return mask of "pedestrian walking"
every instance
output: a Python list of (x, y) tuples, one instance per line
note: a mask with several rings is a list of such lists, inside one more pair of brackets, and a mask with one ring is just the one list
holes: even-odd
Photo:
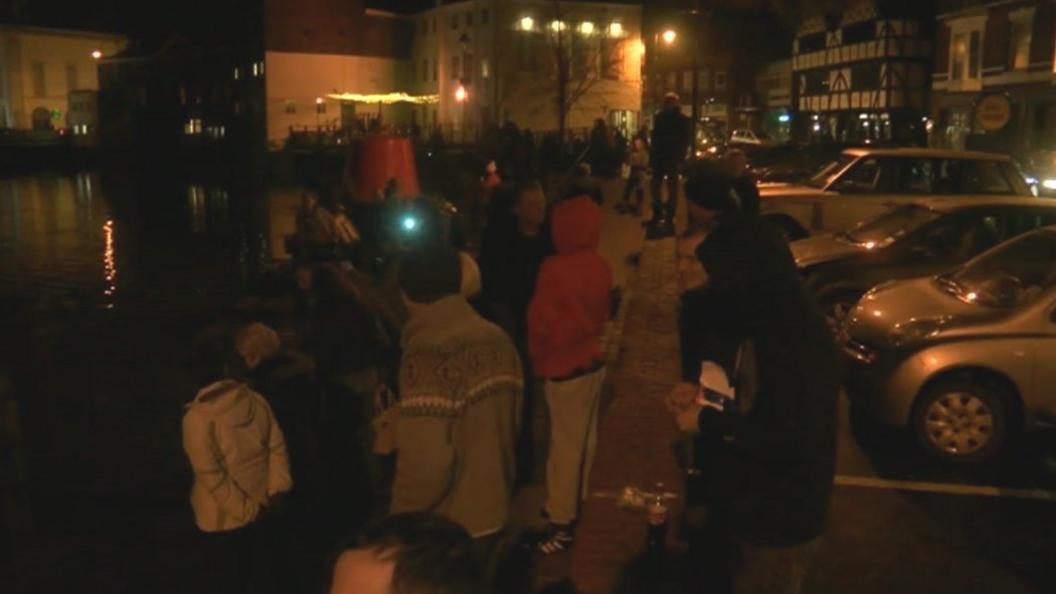
[[(625, 163), (627, 178), (621, 202), (616, 207), (618, 212), (640, 216), (644, 199), (644, 189), (643, 184), (649, 164), (649, 155), (645, 141), (636, 136), (631, 143), (631, 148)], [(629, 201), (633, 192), (636, 197), (634, 205)]]
[(398, 387), (399, 405), (395, 431), (396, 467), (391, 512), (432, 511), (456, 521), (470, 533), (482, 559), (490, 556), (508, 519), (515, 469), (514, 453), (523, 384), (521, 362), (509, 337), (498, 327), (479, 316), (460, 293), (460, 266), (458, 252), (447, 246), (435, 245), (407, 254), (400, 265), (399, 282), (410, 317), (404, 328)]
[[(834, 475), (836, 399), (840, 384), (838, 351), (823, 317), (801, 286), (792, 256), (779, 232), (756, 217), (738, 215), (727, 218), (708, 235), (697, 251), (707, 278), (707, 288), (723, 314), (717, 317), (724, 333), (733, 338), (726, 353), (701, 369), (700, 398), (677, 414), (678, 425), (684, 430), (714, 437), (713, 467), (707, 495), (711, 532), (731, 556), (725, 558), (713, 549), (701, 555), (705, 576), (729, 576), (728, 590), (737, 593), (798, 593), (824, 531)], [(712, 585), (700, 591), (724, 591), (724, 585)]]
[(482, 568), (474, 553), (472, 540), (463, 527), (441, 516), (424, 511), (390, 516), (368, 525), (361, 533), (340, 547), (334, 563), (329, 594), (485, 594)]
[(557, 203), (551, 213), (551, 227), (556, 253), (543, 262), (528, 314), (528, 344), (535, 373), (545, 380), (544, 390), (550, 413), (551, 436), (546, 476), (547, 492), (545, 507), (550, 523), (549, 535), (538, 546), (540, 553), (551, 554), (567, 550), (573, 543), (573, 524), (578, 516), (580, 499), (585, 496), (596, 443), (599, 399), (605, 372), (602, 351), (602, 337), (609, 316), (612, 276), (609, 266), (597, 251), (601, 225), (601, 210), (587, 195)]
[[(650, 163), (653, 170), (651, 189), (652, 193), (653, 213), (648, 225), (667, 233), (673, 233), (673, 224), (677, 207), (680, 170), (691, 142), (691, 128), (689, 119), (681, 113), (679, 96), (674, 93), (669, 93), (665, 96), (662, 110), (654, 118), (653, 134), (650, 146)], [(665, 202), (662, 191), (665, 184), (667, 188), (667, 198)]]
[(229, 372), (237, 363), (233, 338), (227, 331), (210, 331), (196, 341), (191, 371), (201, 388), (186, 409), (182, 423), (183, 446), (195, 477), (189, 497), (197, 526), (204, 536), (204, 544), (217, 576), (213, 584), (217, 593), (274, 592), (279, 585), (275, 555), (276, 536), (272, 530), (270, 517), (293, 486), (284, 436), (270, 407), (264, 398), (244, 384), (229, 378)]
[(724, 161), (727, 172), (731, 179), (735, 197), (742, 212), (753, 214), (759, 214), (760, 196), (756, 182), (749, 171), (747, 154), (741, 149), (735, 148), (725, 152)]

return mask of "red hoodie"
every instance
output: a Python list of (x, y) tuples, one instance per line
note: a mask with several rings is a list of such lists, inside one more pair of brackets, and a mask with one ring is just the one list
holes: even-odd
[(528, 310), (527, 327), (529, 352), (536, 374), (547, 379), (565, 377), (602, 359), (601, 340), (605, 325), (609, 317), (612, 277), (608, 264), (598, 253), (602, 213), (598, 205), (589, 197), (581, 196), (557, 204), (551, 212), (551, 231), (556, 254), (544, 261), (539, 272), (535, 293)]

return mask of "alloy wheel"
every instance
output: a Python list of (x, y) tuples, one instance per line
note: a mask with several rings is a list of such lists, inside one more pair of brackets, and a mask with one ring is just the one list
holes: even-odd
[(994, 436), (994, 414), (989, 405), (979, 396), (966, 392), (951, 392), (938, 397), (926, 408), (924, 433), (931, 445), (951, 457), (969, 456), (987, 448)]

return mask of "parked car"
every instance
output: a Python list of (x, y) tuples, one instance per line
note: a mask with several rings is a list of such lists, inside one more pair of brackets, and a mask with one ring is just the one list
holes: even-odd
[(833, 325), (839, 325), (850, 310), (869, 289), (886, 281), (932, 275), (950, 269), (1010, 238), (1056, 223), (1056, 201), (1034, 198), (982, 198), (949, 197), (924, 199), (897, 206), (845, 232), (817, 236), (793, 242), (791, 248), (808, 289), (823, 308)]
[(909, 428), (924, 449), (947, 461), (969, 463), (992, 459), (1018, 431), (1034, 429), (1056, 418), (1056, 269), (1056, 228), (1048, 227), (1012, 239), (943, 275), (883, 284), (867, 293), (847, 318), (845, 349), (850, 359), (848, 394), (853, 404), (884, 423)]
[(849, 145), (832, 143), (806, 145), (793, 143), (779, 145), (759, 151), (752, 155), (750, 172), (759, 183), (799, 183), (808, 178), (822, 166), (836, 159)]
[(906, 148), (884, 149), (847, 149), (837, 158), (819, 168), (810, 178), (799, 184), (760, 184), (761, 214), (782, 228), (791, 239), (799, 239), (815, 233), (846, 230), (884, 211), (892, 203), (899, 203), (930, 195), (985, 196), (1032, 196), (1031, 192), (1015, 163), (1008, 156), (977, 152)]
[(739, 128), (730, 133), (730, 145), (760, 145), (764, 143), (763, 138), (748, 128)]

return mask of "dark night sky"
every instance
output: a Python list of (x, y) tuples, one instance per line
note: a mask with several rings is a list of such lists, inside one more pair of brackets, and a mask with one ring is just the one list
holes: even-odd
[[(135, 36), (166, 36), (173, 31), (194, 34), (197, 30), (216, 33), (216, 24), (238, 16), (247, 4), (258, 3), (263, 0), (214, 0), (208, 3), (189, 0), (0, 0), (0, 22), (18, 22), (47, 26), (90, 29), (123, 33)], [(702, 7), (725, 7), (758, 13), (765, 12), (786, 20), (794, 20), (801, 5), (823, 3), (828, 0), (701, 0)], [(435, 5), (435, 0), (367, 0), (368, 6), (404, 13), (409, 13)], [(648, 11), (678, 10), (692, 7), (694, 0), (642, 0)], [(634, 0), (608, 0), (635, 3)]]

